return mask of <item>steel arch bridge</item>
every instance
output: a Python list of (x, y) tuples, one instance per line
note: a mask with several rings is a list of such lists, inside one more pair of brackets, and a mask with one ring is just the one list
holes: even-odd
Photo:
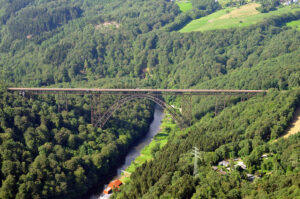
[[(226, 105), (226, 97), (235, 96), (241, 97), (241, 101), (253, 95), (260, 93), (266, 94), (267, 90), (210, 90), (188, 89), (101, 89), (95, 88), (91, 89), (85, 88), (9, 88), (6, 90), (13, 92), (18, 92), (24, 96), (29, 96), (41, 94), (50, 94), (57, 95), (59, 100), (61, 97), (64, 102), (62, 105), (58, 100), (58, 112), (63, 108), (68, 110), (68, 96), (77, 95), (87, 95), (91, 96), (90, 105), (91, 103), (91, 123), (96, 127), (103, 128), (107, 122), (118, 109), (127, 102), (139, 99), (145, 99), (150, 100), (169, 112), (172, 117), (181, 128), (187, 127), (189, 125), (192, 118), (192, 96), (207, 95), (212, 96), (216, 96), (215, 109), (215, 114), (217, 114), (221, 105), (224, 109)], [(165, 95), (177, 96), (181, 96), (181, 112), (177, 110), (172, 106), (168, 104), (163, 100), (162, 96), (167, 96)], [(100, 107), (101, 103), (101, 97), (109, 95), (118, 96), (120, 97), (113, 102), (111, 106), (101, 113)], [(219, 98), (223, 98), (223, 104), (221, 104)]]
[(180, 127), (184, 127), (185, 123), (185, 122), (182, 115), (176, 111), (176, 109), (170, 105), (166, 103), (161, 99), (152, 95), (146, 94), (138, 94), (140, 95), (135, 94), (133, 95), (126, 96), (120, 99), (111, 106), (108, 109), (104, 114), (100, 116), (96, 122), (95, 126), (99, 126), (101, 129), (105, 125), (111, 116), (124, 104), (130, 101), (137, 99), (147, 99), (155, 103), (161, 107), (162, 108), (168, 111), (172, 117)]

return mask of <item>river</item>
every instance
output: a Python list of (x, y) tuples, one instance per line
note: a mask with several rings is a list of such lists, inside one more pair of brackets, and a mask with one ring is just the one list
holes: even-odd
[[(154, 118), (151, 124), (150, 125), (149, 130), (145, 136), (144, 138), (140, 139), (138, 143), (130, 149), (127, 155), (126, 156), (125, 161), (117, 170), (117, 175), (108, 181), (107, 184), (112, 180), (122, 177), (121, 176), (122, 171), (126, 169), (131, 163), (137, 157), (140, 155), (142, 149), (150, 143), (155, 135), (159, 132), (162, 120), (164, 115), (163, 110), (162, 108), (157, 105), (156, 104), (154, 114)], [(98, 194), (91, 196), (90, 199), (98, 199), (101, 194), (103, 191), (102, 189)]]

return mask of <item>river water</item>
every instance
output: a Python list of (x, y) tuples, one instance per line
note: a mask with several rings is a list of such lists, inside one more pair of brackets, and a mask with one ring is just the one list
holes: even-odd
[[(141, 150), (150, 143), (155, 135), (159, 132), (162, 120), (164, 115), (163, 110), (162, 108), (157, 105), (156, 104), (154, 114), (154, 118), (151, 124), (150, 125), (149, 130), (147, 133), (144, 138), (140, 139), (138, 143), (130, 149), (127, 155), (126, 156), (124, 164), (120, 166), (117, 170), (117, 175), (108, 181), (107, 184), (112, 180), (122, 177), (121, 176), (122, 171), (126, 169), (131, 163), (137, 157), (141, 154)], [(103, 191), (102, 189), (98, 194), (91, 196), (90, 199), (98, 199), (101, 194)]]

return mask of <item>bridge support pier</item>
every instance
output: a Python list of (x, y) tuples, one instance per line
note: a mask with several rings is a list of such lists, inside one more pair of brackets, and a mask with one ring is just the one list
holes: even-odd
[[(215, 117), (221, 110), (225, 109), (228, 104), (229, 101), (230, 103), (231, 95), (221, 95), (223, 96), (219, 95), (221, 96), (216, 96), (215, 103)], [(223, 98), (223, 103), (222, 101)]]
[(60, 112), (64, 110), (68, 111), (68, 104), (69, 104), (68, 100), (68, 96), (65, 94), (57, 94), (56, 103), (57, 101), (57, 108), (58, 112)]
[(190, 126), (192, 123), (193, 113), (192, 96), (190, 95), (182, 95), (181, 98), (181, 112), (184, 119), (186, 123), (186, 124)]
[(102, 116), (101, 115), (101, 95), (92, 95), (90, 99), (91, 111), (91, 124), (94, 126), (96, 126), (98, 117)]

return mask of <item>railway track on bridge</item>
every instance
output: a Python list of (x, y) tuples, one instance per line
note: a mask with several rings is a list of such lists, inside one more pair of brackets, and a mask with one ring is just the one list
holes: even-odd
[[(221, 105), (221, 109), (225, 108), (227, 103), (226, 101), (228, 97), (233, 96), (240, 96), (242, 101), (256, 94), (264, 94), (268, 92), (267, 90), (238, 90), (196, 89), (113, 89), (91, 88), (21, 88), (9, 88), (6, 90), (13, 92), (18, 92), (24, 96), (29, 96), (42, 94), (51, 95), (57, 95), (57, 101), (58, 111), (61, 111), (60, 99), (63, 98), (65, 109), (68, 110), (68, 97), (75, 95), (82, 95), (80, 96), (88, 95), (90, 96), (91, 114), (91, 123), (96, 127), (103, 128), (106, 123), (115, 112), (118, 109), (125, 103), (138, 99), (147, 99), (157, 104), (168, 111), (176, 122), (182, 127), (186, 126), (191, 124), (193, 108), (192, 103), (192, 96), (199, 96), (203, 95), (212, 96), (216, 96), (215, 107), (215, 115), (217, 115)], [(179, 112), (172, 106), (166, 103), (162, 97), (166, 95), (181, 96), (181, 111)], [(106, 95), (118, 95), (117, 99), (113, 103), (107, 110), (101, 111), (101, 97)], [(223, 96), (223, 100), (217, 99)]]
[(269, 91), (265, 90), (230, 90), (202, 89), (111, 89), (91, 88), (9, 88), (6, 90), (11, 91), (29, 92), (38, 93), (53, 93), (76, 94), (132, 94), (147, 93), (167, 95), (177, 95), (183, 95), (187, 94), (192, 95), (203, 95), (208, 94), (206, 95), (221, 94), (227, 94), (231, 95), (238, 94), (249, 94), (266, 93)]

